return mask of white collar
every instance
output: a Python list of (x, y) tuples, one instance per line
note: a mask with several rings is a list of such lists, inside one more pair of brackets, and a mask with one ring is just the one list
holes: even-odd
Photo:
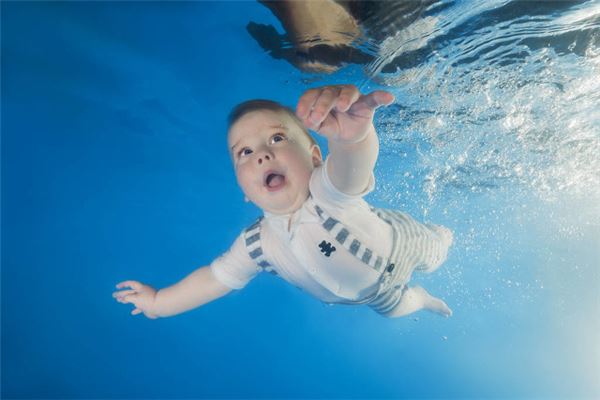
[(301, 218), (302, 212), (304, 205), (292, 213), (284, 214), (275, 214), (267, 211), (263, 211), (266, 220), (271, 226), (275, 228), (281, 232), (294, 232)]

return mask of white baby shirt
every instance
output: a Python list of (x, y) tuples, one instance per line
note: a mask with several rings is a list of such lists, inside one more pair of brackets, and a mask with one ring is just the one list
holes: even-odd
[[(354, 256), (342, 246), (336, 244), (332, 235), (322, 227), (322, 222), (314, 208), (316, 204), (332, 217), (343, 222), (354, 235), (366, 246), (378, 254), (387, 255), (391, 253), (393, 236), (392, 227), (372, 212), (368, 204), (361, 198), (374, 189), (374, 176), (372, 175), (368, 186), (363, 193), (356, 195), (348, 195), (341, 192), (334, 187), (327, 174), (327, 161), (313, 171), (309, 185), (311, 196), (295, 213), (287, 215), (278, 215), (265, 212), (261, 228), (261, 245), (266, 259), (280, 277), (327, 303), (361, 300), (377, 290), (380, 274)], [(234, 289), (242, 289), (261, 269), (249, 256), (243, 233), (236, 239), (229, 251), (213, 261), (210, 266), (217, 279), (225, 285)], [(337, 248), (327, 256), (319, 245), (324, 240)]]

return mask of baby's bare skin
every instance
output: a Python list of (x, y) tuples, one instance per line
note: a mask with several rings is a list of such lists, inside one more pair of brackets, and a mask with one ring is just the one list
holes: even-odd
[(135, 309), (131, 313), (131, 315), (136, 315), (142, 313), (151, 319), (155, 319), (159, 317), (154, 310), (157, 290), (150, 286), (136, 281), (125, 281), (116, 285), (116, 288), (120, 289), (128, 287), (132, 289), (114, 292), (113, 297), (119, 302), (124, 304), (131, 303), (135, 305)]
[(335, 187), (342, 192), (353, 195), (362, 192), (368, 183), (378, 155), (379, 145), (373, 122), (375, 111), (378, 107), (391, 104), (394, 100), (394, 96), (390, 92), (380, 91), (375, 91), (367, 95), (362, 95), (354, 85), (337, 85), (307, 90), (299, 100), (296, 112), (305, 125), (328, 139), (330, 158), (327, 171)]
[(151, 319), (176, 315), (208, 303), (229, 293), (232, 289), (224, 285), (215, 278), (210, 267), (202, 267), (194, 271), (181, 281), (169, 287), (157, 290), (150, 286), (137, 281), (125, 281), (118, 284), (117, 289), (128, 287), (132, 289), (114, 292), (113, 297), (119, 302), (125, 304), (129, 303), (134, 305), (135, 309), (130, 314), (135, 315), (142, 313), (147, 317)]

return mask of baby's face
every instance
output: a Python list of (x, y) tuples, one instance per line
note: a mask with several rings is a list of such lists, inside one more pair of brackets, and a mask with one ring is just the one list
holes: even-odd
[(289, 214), (300, 208), (309, 195), (309, 181), (313, 169), (321, 163), (321, 154), (318, 146), (312, 145), (300, 127), (285, 113), (268, 110), (258, 110), (246, 114), (232, 125), (228, 134), (228, 146), (231, 154), (238, 183), (249, 200), (265, 211), (277, 214)]

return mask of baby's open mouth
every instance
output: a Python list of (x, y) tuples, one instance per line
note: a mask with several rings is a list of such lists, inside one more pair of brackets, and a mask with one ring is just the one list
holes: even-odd
[(268, 171), (265, 175), (265, 179), (264, 181), (268, 191), (274, 191), (279, 189), (284, 186), (285, 182), (285, 176), (281, 174), (272, 171)]

